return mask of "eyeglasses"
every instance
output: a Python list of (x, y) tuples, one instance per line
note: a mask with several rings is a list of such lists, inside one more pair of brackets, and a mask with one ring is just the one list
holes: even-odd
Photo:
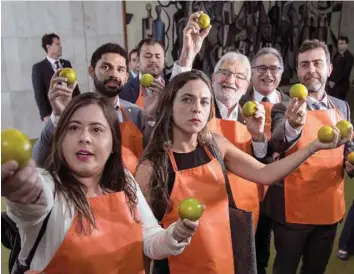
[(252, 67), (252, 69), (256, 69), (258, 73), (264, 74), (262, 73), (264, 73), (268, 70), (269, 70), (271, 74), (276, 74), (281, 70), (283, 69), (280, 67), (275, 66), (271, 66), (259, 65), (260, 66), (256, 66)]
[(248, 81), (247, 76), (243, 75), (245, 74), (239, 73), (234, 73), (231, 71), (227, 69), (219, 69), (219, 71), (217, 73), (222, 75), (224, 77), (232, 77), (230, 76), (235, 75), (236, 79), (243, 81)]

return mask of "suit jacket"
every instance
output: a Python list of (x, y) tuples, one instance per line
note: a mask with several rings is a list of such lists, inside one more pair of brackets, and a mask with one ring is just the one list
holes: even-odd
[[(273, 162), (273, 155), (275, 151), (271, 144), (272, 143), (268, 143), (267, 154), (264, 158), (260, 159), (258, 158), (256, 159), (262, 162), (263, 163), (268, 164), (272, 162)], [(241, 97), (240, 101), (240, 105), (242, 106), (248, 101), (254, 100), (253, 99), (253, 86), (250, 86), (246, 93)], [(282, 90), (278, 88), (277, 90), (279, 93), (281, 97), (281, 99), (280, 97), (281, 102), (290, 102), (291, 98), (285, 93)], [(285, 153), (281, 153), (281, 158), (284, 157)]]
[(135, 104), (137, 100), (139, 95), (140, 89), (139, 77), (134, 77), (136, 78), (132, 78), (125, 83), (127, 84), (125, 84), (120, 92), (119, 97), (124, 100), (132, 103)]
[[(54, 73), (51, 63), (46, 58), (40, 62), (33, 65), (32, 72), (32, 82), (34, 90), (36, 102), (39, 109), (41, 119), (43, 120), (43, 118), (50, 115), (52, 111), (52, 108), (48, 98), (48, 93), (50, 85), (50, 81)], [(69, 67), (70, 68), (72, 67), (69, 61), (63, 59), (59, 59), (60, 62), (63, 68)], [(73, 92), (73, 96), (80, 94), (79, 87), (78, 89), (78, 85)]]
[[(38, 167), (44, 167), (50, 153), (52, 145), (52, 141), (55, 131), (56, 127), (55, 126), (50, 119), (46, 124), (33, 148), (32, 155), (34, 160), (35, 160)], [(125, 111), (129, 119), (134, 122), (141, 132), (143, 132), (145, 128), (145, 118), (144, 114), (141, 109), (137, 106), (126, 101), (120, 99), (120, 105)]]
[[(288, 142), (285, 137), (285, 123), (286, 121), (285, 112), (290, 101), (285, 101), (285, 102), (274, 105), (272, 112), (272, 136), (270, 142), (270, 144), (275, 151), (284, 153), (286, 151), (293, 145), (299, 140), (297, 139), (291, 142)], [(285, 208), (284, 185), (284, 181), (280, 181), (280, 182), (269, 187), (267, 194), (265, 198), (264, 205), (266, 214), (278, 222), (285, 223)], [(350, 121), (350, 109), (348, 103), (342, 100), (340, 100), (329, 95), (328, 97), (338, 109), (342, 114), (344, 118)], [(354, 143), (352, 142), (351, 144), (347, 144), (345, 148), (345, 155), (350, 150), (354, 149)], [(295, 224), (291, 224), (295, 228), (301, 226), (303, 227), (305, 225)], [(308, 111), (311, 111), (308, 107)]]
[(349, 80), (351, 72), (353, 66), (354, 58), (352, 54), (351, 54), (349, 50), (347, 50), (341, 55), (338, 51), (334, 56), (332, 62), (333, 66), (333, 70), (329, 78), (329, 80), (335, 82), (335, 86), (334, 89), (340, 91), (339, 89), (343, 89), (342, 92), (344, 93), (348, 92), (349, 88)]

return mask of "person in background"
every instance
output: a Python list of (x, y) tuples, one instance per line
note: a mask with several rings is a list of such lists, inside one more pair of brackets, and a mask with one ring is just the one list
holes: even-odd
[(349, 40), (347, 36), (338, 36), (338, 44), (337, 51), (332, 60), (333, 70), (329, 78), (328, 84), (330, 88), (329, 93), (332, 96), (342, 100), (345, 100), (348, 92), (350, 88), (350, 76), (354, 61), (354, 58), (352, 54), (348, 49), (349, 45)]
[(136, 78), (139, 74), (139, 64), (137, 52), (138, 52), (137, 49), (133, 49), (129, 54), (129, 76), (128, 81), (129, 81), (134, 78)]
[[(43, 35), (42, 40), (42, 47), (47, 55), (45, 59), (33, 65), (32, 72), (32, 82), (36, 101), (39, 111), (41, 120), (48, 122), (52, 109), (51, 105), (48, 98), (48, 93), (51, 79), (54, 73), (58, 70), (64, 68), (72, 68), (71, 63), (67, 60), (59, 58), (62, 56), (62, 47), (59, 35), (53, 33)], [(80, 93), (78, 85), (76, 85), (73, 94), (74, 97)]]

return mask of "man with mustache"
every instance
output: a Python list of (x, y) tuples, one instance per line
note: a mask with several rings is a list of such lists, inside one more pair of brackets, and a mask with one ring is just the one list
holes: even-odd
[[(119, 98), (119, 94), (128, 77), (128, 59), (127, 52), (120, 45), (113, 43), (107, 43), (96, 49), (91, 58), (90, 66), (88, 70), (89, 74), (93, 80), (95, 91), (110, 100), (115, 107), (119, 118), (121, 122), (121, 128), (123, 160), (130, 172), (134, 174), (137, 161), (143, 150), (143, 137), (142, 133), (145, 127), (145, 118), (140, 108), (131, 103)], [(49, 94), (49, 100), (53, 109), (51, 116), (40, 136), (33, 149), (33, 156), (38, 166), (42, 166), (45, 162), (47, 155), (49, 155), (51, 144), (57, 121), (61, 114), (72, 98), (72, 93), (77, 83), (67, 87), (60, 84), (60, 82), (64, 82), (66, 78), (58, 77), (60, 72), (58, 70), (51, 80)]]
[[(137, 105), (142, 109), (147, 110), (155, 100), (155, 93), (161, 92), (165, 86), (165, 81), (163, 77), (163, 73), (165, 60), (165, 54), (163, 45), (158, 41), (149, 38), (141, 41), (138, 45), (137, 49), (140, 69), (139, 76), (129, 80), (124, 86), (120, 94), (119, 93), (120, 98), (127, 101)], [(154, 78), (151, 88), (143, 88), (140, 84), (140, 80), (143, 74), (151, 74)]]
[[(243, 97), (241, 98), (240, 103), (242, 105), (248, 101), (253, 100), (260, 103), (264, 106), (266, 113), (265, 132), (269, 140), (271, 136), (271, 110), (274, 104), (290, 100), (291, 99), (278, 88), (284, 68), (282, 57), (278, 50), (270, 47), (264, 47), (259, 50), (254, 57), (251, 63), (252, 67), (252, 85)], [(267, 215), (263, 201), (265, 199), (270, 199), (266, 195), (268, 186), (258, 185), (260, 204), (260, 215), (256, 235), (256, 244), (257, 266), (259, 274), (265, 274), (267, 269), (270, 255), (270, 250), (271, 230), (272, 222), (271, 218)], [(268, 147), (267, 156), (260, 160), (265, 163), (268, 164), (279, 158), (279, 154), (274, 152), (270, 145)], [(270, 186), (276, 188), (277, 184)]]
[[(251, 118), (245, 118), (242, 113), (242, 107), (239, 102), (249, 86), (251, 77), (251, 66), (249, 60), (245, 55), (235, 52), (228, 52), (220, 58), (214, 69), (212, 77), (212, 85), (215, 96), (215, 114), (216, 118), (211, 121), (208, 128), (226, 137), (236, 146), (240, 149), (262, 160), (266, 156), (268, 143), (264, 131), (265, 113), (264, 108), (258, 101), (256, 115)], [(193, 62), (210, 30), (211, 26), (201, 31), (196, 21), (203, 12), (196, 12), (190, 16), (189, 20), (184, 30), (183, 46), (179, 60), (175, 62), (172, 73), (172, 77), (182, 72), (188, 71), (192, 69)], [(257, 226), (259, 211), (259, 203), (257, 185), (229, 173), (228, 174), (232, 190), (237, 206), (253, 213), (255, 227)]]
[[(275, 240), (275, 247), (277, 252), (274, 264), (273, 273), (278, 274), (282, 273), (295, 274), (299, 263), (302, 257), (302, 274), (309, 274), (324, 273), (333, 247), (338, 222), (342, 220), (345, 212), (344, 191), (344, 167), (350, 175), (354, 173), (354, 166), (345, 160), (345, 156), (354, 146), (352, 142), (345, 147), (328, 152), (318, 152), (301, 165), (297, 170), (284, 179), (275, 192), (269, 189), (267, 195), (271, 196), (269, 200), (273, 221), (273, 229)], [(272, 136), (270, 142), (276, 152), (289, 154), (303, 147), (311, 138), (315, 138), (320, 127), (327, 125), (334, 125), (340, 120), (344, 119), (350, 121), (350, 111), (347, 103), (328, 95), (325, 90), (326, 82), (332, 70), (328, 48), (324, 43), (315, 39), (304, 41), (298, 51), (297, 58), (297, 74), (299, 81), (307, 87), (310, 96), (305, 100), (299, 100), (295, 98), (290, 101), (277, 104), (272, 108)], [(349, 134), (353, 134), (352, 128)]]

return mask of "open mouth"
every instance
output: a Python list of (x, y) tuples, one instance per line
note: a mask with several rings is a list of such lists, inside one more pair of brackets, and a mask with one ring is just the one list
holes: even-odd
[(76, 157), (80, 160), (82, 161), (86, 161), (90, 159), (93, 155), (92, 153), (88, 151), (80, 150), (80, 151), (76, 153)]

